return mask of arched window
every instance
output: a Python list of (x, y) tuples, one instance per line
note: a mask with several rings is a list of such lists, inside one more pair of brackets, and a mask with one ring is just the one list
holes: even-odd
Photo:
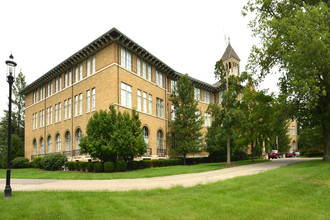
[(45, 154), (44, 143), (44, 141), (42, 137), (40, 140), (40, 153), (41, 155)]
[(61, 138), (60, 134), (57, 134), (56, 137), (56, 152), (61, 152)]
[(157, 149), (163, 150), (163, 133), (160, 129), (157, 133)]
[(34, 138), (33, 144), (34, 150), (34, 155), (37, 155), (37, 142)]
[(52, 140), (51, 136), (48, 136), (48, 153), (52, 153)]
[(82, 131), (78, 128), (76, 131), (76, 150), (80, 150), (80, 145), (79, 147), (80, 143), (80, 140), (82, 135)]
[(66, 150), (67, 152), (71, 150), (71, 136), (69, 131), (67, 131), (65, 135)]
[(143, 134), (144, 140), (146, 144), (146, 148), (150, 147), (149, 146), (149, 131), (147, 127), (143, 127)]

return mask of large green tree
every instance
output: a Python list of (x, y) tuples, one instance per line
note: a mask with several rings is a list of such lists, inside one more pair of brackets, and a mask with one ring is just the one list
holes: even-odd
[(13, 112), (15, 115), (17, 119), (16, 124), (17, 122), (17, 134), (22, 140), (24, 143), (24, 138), (25, 118), (25, 95), (21, 94), (20, 91), (27, 86), (26, 85), (25, 75), (20, 71), (17, 76), (14, 83), (13, 88), (13, 93), (14, 99), (12, 100), (13, 106)]
[(315, 125), (322, 125), (323, 137), (324, 160), (330, 161), (330, 77), (329, 73), (330, 69), (330, 54), (329, 50), (330, 42), (329, 30), (330, 26), (330, 15), (329, 8), (330, 4), (328, 0), (249, 0), (243, 11), (243, 14), (254, 13), (255, 17), (250, 22), (250, 26), (254, 35), (260, 38), (260, 46), (254, 46), (250, 55), (249, 66), (250, 70), (260, 70), (259, 77), (262, 78), (271, 73), (274, 67), (278, 68), (282, 75), (280, 79), (280, 88), (282, 93), (286, 95), (289, 102), (297, 117), (297, 119), (305, 124)]
[(114, 106), (110, 104), (109, 111), (104, 110), (96, 111), (90, 119), (87, 125), (86, 135), (83, 136), (80, 143), (81, 153), (86, 154), (90, 154), (92, 158), (97, 158), (103, 161), (110, 161), (115, 162), (122, 159), (125, 160), (132, 159), (137, 156), (141, 156), (146, 150), (145, 144), (141, 127), (141, 123), (137, 112), (133, 109), (131, 114), (127, 112), (122, 113), (120, 112), (117, 113)]
[(229, 68), (228, 64), (224, 64), (224, 63), (221, 59), (216, 62), (214, 71), (215, 77), (220, 83), (220, 88), (223, 92), (222, 98), (222, 102), (220, 103), (222, 107), (219, 113), (221, 118), (221, 126), (226, 130), (227, 150), (227, 164), (231, 164), (231, 150), (230, 152), (231, 146), (230, 147), (231, 140), (231, 135), (233, 131), (238, 125), (241, 117), (242, 117), (242, 113), (238, 106), (238, 95), (243, 88), (240, 83), (239, 78), (240, 77), (230, 74)]
[(169, 126), (170, 130), (167, 136), (167, 140), (171, 147), (171, 152), (174, 154), (183, 155), (184, 165), (186, 164), (186, 158), (187, 154), (194, 154), (202, 151), (202, 135), (201, 131), (203, 123), (203, 118), (201, 117), (201, 113), (198, 108), (198, 101), (194, 97), (194, 87), (191, 81), (188, 77), (188, 75), (183, 75), (177, 82), (177, 87), (172, 93), (170, 97), (171, 102), (174, 107), (175, 115), (174, 120), (169, 122)]

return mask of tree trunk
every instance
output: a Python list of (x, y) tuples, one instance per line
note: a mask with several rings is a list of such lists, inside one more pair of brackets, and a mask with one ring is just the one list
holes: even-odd
[(323, 136), (324, 142), (323, 157), (323, 161), (330, 161), (330, 129), (325, 126), (327, 125), (323, 124), (322, 127), (323, 125), (323, 132), (324, 138)]
[(228, 128), (227, 133), (227, 164), (230, 164), (231, 163), (230, 150), (230, 132)]
[(186, 165), (186, 153), (185, 155), (184, 153), (183, 158), (184, 165)]
[(251, 144), (252, 158), (252, 162), (254, 162), (254, 144), (253, 140)]

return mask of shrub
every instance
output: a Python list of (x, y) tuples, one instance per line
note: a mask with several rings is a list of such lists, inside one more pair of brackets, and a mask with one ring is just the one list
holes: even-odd
[(149, 161), (147, 160), (143, 160), (141, 161), (140, 162), (140, 166), (138, 166), (142, 168), (140, 169), (145, 169), (151, 167), (149, 165)]
[(42, 169), (41, 161), (42, 157), (43, 156), (36, 156), (38, 157), (34, 157), (33, 160), (33, 164), (34, 168), (37, 168)]
[(128, 160), (127, 166), (127, 170), (135, 170), (139, 169), (139, 166), (138, 161), (136, 161), (130, 160), (129, 162)]
[(127, 163), (124, 161), (118, 161), (116, 164), (116, 168), (117, 172), (125, 172), (127, 169)]
[(115, 171), (115, 167), (113, 163), (114, 162), (105, 162), (104, 165), (104, 172), (106, 172), (110, 173)]
[(80, 171), (81, 167), (80, 166), (81, 162), (80, 161), (76, 161), (74, 164), (75, 168), (76, 171)]
[(94, 172), (94, 163), (90, 162), (88, 162), (87, 165), (87, 171), (90, 172)]
[(44, 169), (53, 171), (58, 170), (59, 170), (64, 166), (67, 161), (67, 157), (65, 155), (58, 153), (51, 153), (42, 157), (40, 163), (43, 168)]
[(103, 172), (104, 171), (103, 167), (103, 163), (101, 162), (95, 162), (94, 165), (94, 171), (97, 172)]
[(85, 162), (80, 162), (80, 170), (84, 172), (86, 172), (87, 168), (87, 164), (89, 163)]
[(29, 168), (30, 166), (29, 161), (30, 160), (24, 157), (16, 157), (12, 162), (12, 168)]
[(67, 162), (66, 165), (68, 167), (69, 171), (74, 171), (75, 169), (75, 162), (69, 161), (71, 162)]

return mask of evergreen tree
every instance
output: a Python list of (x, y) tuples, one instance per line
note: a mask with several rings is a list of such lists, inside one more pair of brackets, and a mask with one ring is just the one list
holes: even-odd
[(13, 106), (13, 114), (15, 114), (17, 119), (16, 123), (17, 125), (17, 131), (16, 133), (22, 140), (24, 144), (24, 137), (25, 117), (25, 95), (21, 94), (20, 93), (21, 90), (26, 87), (25, 75), (20, 71), (15, 79), (15, 81), (13, 85), (13, 93), (14, 99), (12, 100)]
[(171, 147), (171, 152), (174, 154), (183, 155), (184, 165), (186, 164), (186, 158), (187, 154), (195, 154), (201, 152), (202, 148), (202, 135), (201, 131), (203, 123), (203, 119), (199, 110), (197, 107), (199, 102), (194, 98), (194, 87), (191, 81), (188, 77), (188, 75), (183, 75), (177, 82), (177, 87), (170, 96), (170, 100), (174, 107), (175, 115), (174, 120), (169, 122), (169, 126), (170, 130), (167, 136), (168, 136), (167, 140)]

